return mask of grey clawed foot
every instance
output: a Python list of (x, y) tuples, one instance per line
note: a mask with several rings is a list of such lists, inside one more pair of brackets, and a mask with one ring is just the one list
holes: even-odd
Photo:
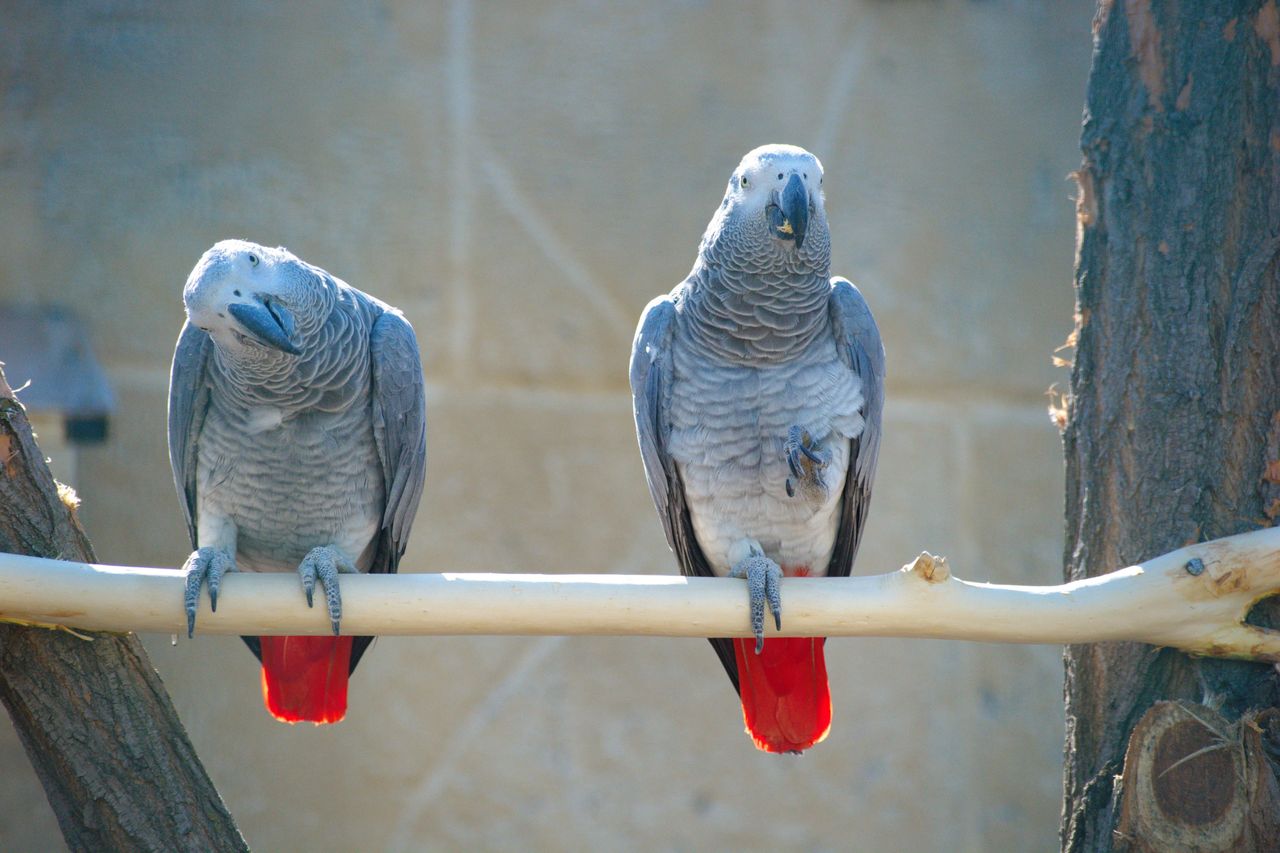
[(338, 635), (342, 608), (338, 577), (339, 573), (357, 573), (357, 568), (340, 552), (331, 546), (321, 546), (311, 550), (299, 565), (298, 569), (308, 606), (313, 607), (313, 594), (315, 584), (318, 578), (324, 592), (334, 635)]
[(797, 425), (792, 425), (783, 444), (783, 452), (792, 476), (786, 480), (786, 490), (789, 497), (795, 497), (797, 482), (804, 493), (825, 499), (827, 489), (822, 473), (830, 462), (831, 456), (830, 451), (823, 450), (807, 430)]
[(746, 579), (750, 598), (750, 612), (752, 629), (756, 640), (755, 653), (760, 655), (764, 642), (764, 615), (766, 601), (774, 618), (776, 628), (781, 630), (781, 610), (780, 581), (783, 573), (777, 563), (762, 554), (754, 553), (732, 566), (729, 573), (730, 577)]
[(227, 572), (236, 571), (237, 567), (233, 556), (227, 550), (210, 547), (202, 547), (193, 552), (186, 561), (183, 567), (186, 577), (184, 600), (189, 639), (193, 636), (201, 586), (206, 583), (209, 591), (212, 612), (216, 612), (218, 596), (222, 579)]

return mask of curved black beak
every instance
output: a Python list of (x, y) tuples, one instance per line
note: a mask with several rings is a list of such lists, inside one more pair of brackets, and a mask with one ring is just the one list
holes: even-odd
[(782, 193), (780, 206), (785, 219), (785, 224), (789, 224), (797, 248), (802, 247), (806, 235), (809, 212), (809, 200), (807, 191), (800, 176), (792, 173)]
[(796, 248), (802, 247), (806, 234), (809, 215), (809, 198), (802, 179), (793, 173), (779, 196), (776, 192), (766, 211), (770, 228), (773, 234), (780, 239), (794, 241)]
[(266, 346), (297, 356), (301, 351), (293, 341), (294, 323), (289, 312), (266, 297), (254, 296), (254, 302), (228, 304), (227, 310), (252, 338)]

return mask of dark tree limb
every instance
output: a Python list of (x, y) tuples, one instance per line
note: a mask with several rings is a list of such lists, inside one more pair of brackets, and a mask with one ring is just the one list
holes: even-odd
[[(201, 764), (159, 678), (135, 635), (93, 634), (87, 639), (66, 632), (0, 623), (0, 696), (44, 787), (68, 846), (73, 850), (248, 850), (237, 827)], [(27, 418), (0, 371), (0, 551), (90, 561), (95, 555), (70, 506), (62, 499), (35, 442)]]
[[(1215, 3), (1101, 0), (1095, 22), (1095, 46), (1083, 127), (1078, 209), (1076, 352), (1064, 439), (1067, 473), (1066, 578), (1074, 581), (1194, 542), (1273, 524), (1280, 511), (1280, 272), (1280, 21), (1275, 0), (1225, 0)], [(1159, 701), (1182, 700), (1151, 713), (1193, 713), (1205, 705), (1221, 714), (1218, 729), (1240, 731), (1280, 698), (1276, 672), (1271, 666), (1194, 659), (1178, 652), (1136, 644), (1102, 644), (1067, 648), (1067, 713), (1063, 846), (1065, 850), (1159, 849), (1157, 841), (1124, 834), (1144, 825), (1127, 801), (1133, 791), (1152, 789), (1141, 768), (1124, 757), (1141, 753), (1134, 730)], [(1191, 749), (1199, 723), (1160, 728), (1151, 717), (1141, 732), (1181, 731), (1161, 749)], [(1190, 811), (1190, 789), (1167, 792), (1161, 806), (1194, 823), (1209, 813)], [(1207, 849), (1253, 849), (1255, 827)], [(1231, 772), (1232, 763), (1206, 751), (1197, 772)], [(1257, 783), (1246, 796), (1272, 797), (1275, 788)], [(1246, 790), (1225, 777), (1219, 790)], [(1254, 814), (1256, 802), (1231, 813)], [(1160, 753), (1166, 765), (1182, 759)]]

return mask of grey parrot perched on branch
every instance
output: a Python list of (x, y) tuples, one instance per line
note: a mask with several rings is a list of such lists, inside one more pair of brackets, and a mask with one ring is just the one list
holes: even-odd
[(814, 155), (796, 146), (768, 145), (749, 152), (734, 170), (722, 203), (706, 228), (692, 272), (670, 294), (653, 300), (645, 309), (634, 341), (630, 372), (638, 437), (649, 487), (669, 543), (685, 576), (737, 576), (747, 580), (755, 640), (711, 638), (712, 644), (740, 696), (747, 730), (760, 750), (798, 753), (827, 737), (832, 711), (821, 638), (763, 638), (765, 604), (781, 628), (780, 577), (849, 575), (867, 516), (880, 442), (885, 356), (877, 326), (860, 292), (848, 280), (830, 277), (830, 240), (824, 205), (822, 166)]
[(414, 331), (399, 311), (281, 249), (228, 239), (210, 248), (194, 267), (182, 292), (187, 318), (178, 340), (171, 371), (168, 429), (170, 460), (194, 550), (187, 561), (186, 609), (189, 635), (193, 632), (201, 584), (207, 584), (215, 611), (222, 575), (230, 571), (298, 571), (309, 607), (317, 580), (322, 587), (334, 631), (333, 637), (245, 637), (245, 641), (261, 661), (266, 706), (281, 721), (337, 722), (346, 714), (348, 677), (373, 638), (339, 636), (341, 609), (338, 575), (344, 572), (395, 572), (403, 554), (423, 489), (425, 458), (425, 408), (422, 370)]

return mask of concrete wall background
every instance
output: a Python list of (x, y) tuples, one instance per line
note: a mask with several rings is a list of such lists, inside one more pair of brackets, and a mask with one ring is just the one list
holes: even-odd
[[(641, 306), (685, 276), (728, 173), (748, 148), (776, 140), (808, 146), (825, 162), (835, 271), (858, 281), (880, 321), (890, 360), (886, 436), (860, 574), (891, 570), (924, 549), (947, 554), (961, 577), (1002, 582), (1054, 582), (1060, 575), (1062, 468), (1058, 436), (1045, 415), (1045, 387), (1065, 377), (1049, 361), (1070, 326), (1073, 216), (1066, 174), (1078, 164), (1078, 127), (1090, 52), (1091, 2), (656, 3), (635, 7), (553, 0), (510, 6), (474, 1), (280, 4), (25, 1), (0, 12), (0, 303), (65, 303), (82, 308), (121, 403), (108, 444), (81, 452), (77, 480), (88, 530), (104, 562), (178, 566), (188, 551), (165, 455), (166, 366), (182, 319), (180, 285), (203, 249), (229, 235), (280, 245), (401, 307), (420, 333), (430, 389), (428, 487), (405, 564), (409, 570), (673, 572), (635, 449), (625, 374), (630, 339)], [(749, 746), (731, 688), (705, 642), (655, 639), (381, 639), (354, 676), (349, 720), (334, 728), (283, 727), (262, 710), (255, 661), (236, 639), (150, 637), (147, 643), (204, 760), (251, 844), (260, 849), (682, 849), (1047, 850), (1056, 847), (1062, 721), (1059, 649), (890, 640), (832, 641), (827, 650), (837, 716), (830, 739), (800, 760), (760, 755)], [(60, 836), (11, 728), (0, 726), (0, 849), (48, 849)]]

